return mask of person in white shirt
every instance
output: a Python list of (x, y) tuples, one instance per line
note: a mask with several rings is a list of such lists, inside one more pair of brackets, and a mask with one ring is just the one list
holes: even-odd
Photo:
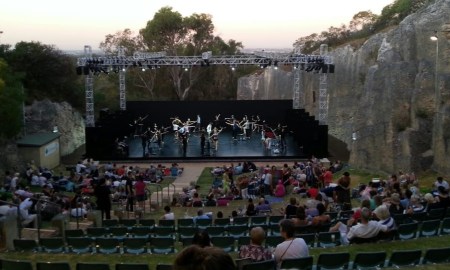
[(434, 182), (434, 190), (437, 191), (439, 187), (439, 186), (443, 186), (447, 192), (448, 190), (449, 192), (449, 186), (448, 182), (443, 179), (443, 177), (440, 176), (436, 178), (438, 179)]
[(283, 260), (293, 258), (300, 258), (309, 256), (309, 252), (308, 247), (304, 239), (295, 237), (295, 225), (291, 219), (285, 219), (280, 222), (280, 228), (281, 236), (286, 240), (278, 245), (275, 249), (273, 254), (275, 259), (277, 263), (277, 268), (280, 269), (281, 263)]
[(71, 209), (71, 216), (73, 217), (77, 217), (82, 218), (86, 217), (87, 213), (87, 211), (81, 202), (78, 202), (76, 208)]
[(32, 207), (33, 203), (31, 199), (29, 198), (20, 197), (23, 199), (19, 206), (21, 218), (22, 218), (22, 225), (27, 226), (32, 223), (34, 223), (34, 225), (37, 225), (35, 221), (37, 216), (35, 215), (37, 214), (29, 214), (29, 209)]
[(86, 166), (80, 161), (79, 161), (76, 166), (75, 170), (77, 174), (85, 173), (83, 172), (86, 170)]
[(166, 206), (164, 207), (165, 213), (161, 218), (163, 220), (173, 220), (175, 219), (174, 214), (171, 210), (172, 209), (168, 206)]

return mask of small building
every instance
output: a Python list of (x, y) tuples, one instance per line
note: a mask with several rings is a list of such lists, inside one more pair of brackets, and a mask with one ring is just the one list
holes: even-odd
[(60, 133), (56, 132), (50, 132), (46, 133), (38, 133), (24, 136), (24, 137), (17, 141), (17, 143), (20, 155), (29, 161), (34, 160), (36, 166), (52, 169), (60, 165), (61, 160), (60, 147)]

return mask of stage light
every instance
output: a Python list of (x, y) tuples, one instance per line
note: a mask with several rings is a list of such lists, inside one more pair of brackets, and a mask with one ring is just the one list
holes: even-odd
[(145, 67), (143, 67), (142, 70), (144, 73), (146, 71)]
[(123, 66), (122, 71), (125, 72), (126, 70), (125, 66), (124, 68)]

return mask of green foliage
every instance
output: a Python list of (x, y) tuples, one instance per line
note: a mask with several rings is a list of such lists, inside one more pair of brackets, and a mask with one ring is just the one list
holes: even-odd
[(12, 73), (10, 69), (4, 60), (0, 58), (0, 131), (0, 137), (9, 138), (15, 137), (20, 131), (22, 127), (22, 117), (23, 113), (22, 111), (23, 95), (20, 82), (20, 75)]
[(14, 49), (4, 52), (4, 56), (13, 73), (18, 73), (23, 74), (21, 81), (26, 93), (26, 101), (30, 103), (35, 99), (40, 100), (46, 98), (56, 101), (67, 101), (79, 108), (83, 102), (83, 92), (78, 78), (75, 72), (75, 58), (65, 55), (60, 51), (51, 46), (42, 44), (38, 42), (20, 42), (16, 44)]
[(302, 53), (312, 53), (320, 47), (320, 44), (327, 44), (331, 47), (341, 45), (357, 39), (366, 39), (375, 33), (382, 31), (387, 27), (400, 23), (404, 18), (431, 3), (431, 0), (397, 0), (393, 3), (383, 8), (381, 15), (376, 15), (369, 11), (361, 11), (354, 15), (348, 26), (342, 25), (339, 27), (335, 27), (331, 26), (327, 31), (323, 31), (320, 35), (316, 34), (313, 34), (306, 37), (301, 37), (294, 42), (294, 46), (302, 46)]

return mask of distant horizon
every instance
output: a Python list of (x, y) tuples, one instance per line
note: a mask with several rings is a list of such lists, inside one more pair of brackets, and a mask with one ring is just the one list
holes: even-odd
[(307, 2), (280, 0), (273, 5), (248, 1), (230, 0), (225, 4), (212, 0), (194, 0), (190, 1), (180, 0), (134, 0), (132, 4), (127, 3), (122, 5), (106, 5), (100, 1), (79, 0), (75, 2), (71, 2), (51, 0), (27, 1), (26, 5), (21, 1), (5, 1), (2, 5), (0, 12), (0, 43), (14, 46), (21, 41), (30, 42), (34, 41), (53, 46), (60, 50), (82, 50), (86, 44), (96, 49), (106, 36), (128, 28), (136, 35), (140, 29), (145, 28), (148, 21), (152, 20), (155, 13), (165, 6), (172, 7), (174, 12), (179, 12), (183, 17), (203, 13), (211, 15), (214, 26), (214, 35), (220, 37), (226, 42), (232, 39), (242, 43), (245, 48), (270, 48), (277, 49), (292, 48), (293, 44), (298, 38), (325, 31), (330, 27), (339, 27), (343, 24), (348, 25), (354, 15), (361, 11), (371, 10), (375, 14), (380, 14), (385, 6), (392, 4), (394, 0), (363, 1), (359, 0), (321, 0), (319, 9), (316, 2)]

